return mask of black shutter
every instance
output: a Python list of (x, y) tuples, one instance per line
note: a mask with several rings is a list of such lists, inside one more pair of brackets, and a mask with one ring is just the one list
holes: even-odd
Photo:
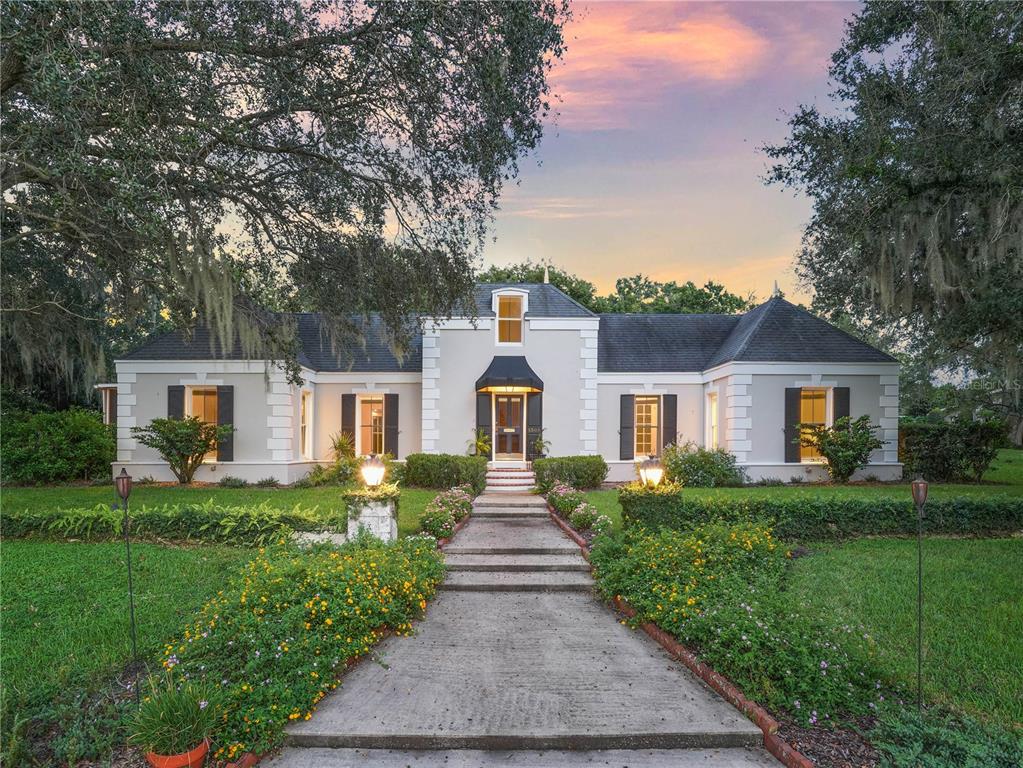
[(109, 390), (110, 424), (116, 428), (118, 421), (118, 393), (116, 387)]
[(850, 416), (850, 388), (846, 387), (835, 387), (833, 390), (833, 416), (835, 421), (841, 418)]
[(384, 394), (384, 452), (391, 455), (394, 458), (398, 458), (399, 407), (397, 394)]
[(184, 411), (185, 389), (184, 385), (172, 385), (167, 387), (167, 417), (173, 419), (180, 419), (184, 418)]
[(356, 398), (356, 394), (341, 394), (341, 434), (349, 436), (353, 450), (356, 444), (355, 439), (355, 428)]
[(492, 420), (491, 397), (490, 393), (476, 393), (476, 428), (481, 431), (487, 436), (491, 443), (491, 449), (493, 452), (493, 435)]
[(662, 395), (662, 436), (661, 445), (662, 449), (676, 442), (678, 429), (677, 428), (677, 395), (672, 394)]
[(542, 437), (543, 430), (542, 417), (542, 393), (527, 394), (526, 417), (527, 426), (526, 433), (526, 455), (528, 461), (538, 458), (538, 453), (534, 444)]
[(785, 388), (784, 415), (784, 455), (786, 463), (800, 463), (800, 445), (796, 440), (799, 435), (798, 425), (800, 421), (801, 388)]
[(635, 409), (635, 396), (622, 394), (620, 398), (620, 460), (630, 460), (634, 459)]
[[(233, 409), (234, 410), (233, 386), (217, 386), (217, 425), (234, 425)], [(217, 460), (223, 462), (229, 462), (234, 460), (233, 452), (234, 436), (233, 431), (232, 434), (219, 441), (217, 449)]]

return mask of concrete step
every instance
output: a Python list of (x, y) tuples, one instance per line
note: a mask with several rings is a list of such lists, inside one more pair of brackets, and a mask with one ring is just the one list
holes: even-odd
[(449, 573), (439, 588), (450, 591), (491, 592), (591, 592), (594, 583), (588, 574), (577, 572), (508, 572), (458, 571)]
[(507, 507), (530, 507), (542, 509), (546, 509), (546, 500), (542, 497), (534, 494), (526, 493), (516, 495), (506, 494), (499, 497), (490, 496), (485, 494), (477, 497), (474, 502), (474, 508), (478, 510), (483, 508), (492, 506)]
[(485, 487), (485, 491), (492, 494), (511, 493), (518, 494), (532, 490), (532, 486), (510, 485), (489, 485)]
[(500, 507), (491, 506), (478, 509), (474, 512), (474, 516), (479, 519), (493, 518), (496, 519), (519, 518), (547, 518), (548, 514), (546, 510), (524, 507)]
[(523, 477), (531, 479), (535, 479), (535, 474), (533, 471), (525, 469), (492, 469), (487, 471), (487, 477), (493, 477), (497, 478), (504, 477), (511, 477), (518, 478)]
[(540, 572), (545, 571), (568, 571), (589, 572), (590, 566), (581, 555), (493, 555), (471, 554), (446, 554), (445, 560), (448, 571), (484, 571), (505, 572), (528, 571)]
[(549, 520), (534, 518), (482, 519), (471, 517), (469, 522), (444, 550), (450, 554), (579, 554), (579, 547)]
[(290, 747), (260, 764), (266, 768), (409, 768), (479, 768), (483, 766), (501, 766), (505, 768), (570, 768), (600, 766), (604, 768), (618, 768), (628, 766), (643, 766), (647, 768), (777, 768), (780, 764), (763, 749), (748, 748), (694, 749), (624, 749), (589, 751), (557, 750), (553, 751), (509, 750), (419, 750), (330, 748), (302, 748)]

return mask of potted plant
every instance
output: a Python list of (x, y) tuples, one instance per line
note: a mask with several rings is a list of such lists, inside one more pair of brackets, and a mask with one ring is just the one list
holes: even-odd
[(535, 458), (540, 459), (545, 458), (550, 448), (550, 441), (544, 439), (543, 435), (545, 428), (540, 430), (540, 432), (534, 440), (532, 446)]
[(165, 677), (151, 677), (148, 684), (149, 692), (144, 698), (136, 716), (130, 740), (141, 748), (149, 765), (155, 768), (201, 768), (209, 750), (209, 736), (215, 726), (219, 708), (215, 702), (213, 689), (203, 684), (192, 682), (177, 685), (169, 671)]

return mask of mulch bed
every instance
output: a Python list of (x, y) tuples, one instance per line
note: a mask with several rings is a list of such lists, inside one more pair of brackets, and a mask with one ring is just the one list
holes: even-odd
[(798, 751), (822, 768), (873, 768), (879, 764), (879, 754), (862, 734), (872, 728), (875, 720), (869, 716), (852, 720), (853, 728), (804, 727), (791, 721), (780, 719), (778, 734)]

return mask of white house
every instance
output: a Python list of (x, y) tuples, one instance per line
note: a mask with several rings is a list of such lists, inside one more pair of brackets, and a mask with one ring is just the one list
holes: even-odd
[(884, 443), (861, 474), (887, 480), (902, 476), (897, 457), (898, 363), (891, 357), (777, 297), (742, 315), (595, 315), (550, 284), (480, 284), (476, 291), (478, 316), (427, 322), (410, 353), (399, 361), (389, 349), (379, 318), (366, 322), (364, 348), (339, 360), (323, 336), (316, 314), (297, 314), (303, 384), (288, 384), (284, 373), (260, 360), (242, 359), (239, 349), (214, 357), (208, 333), (200, 329), (189, 339), (178, 331), (158, 337), (116, 362), (117, 382), (104, 394), (105, 411), (117, 420), (118, 458), (113, 470), (165, 480), (174, 479), (158, 455), (132, 438), (131, 428), (157, 417), (190, 415), (235, 426), (235, 431), (197, 473), (196, 480), (215, 481), (227, 474), (253, 481), (270, 476), (289, 484), (331, 457), (331, 435), (342, 431), (353, 435), (358, 454), (465, 453), (477, 427), (492, 437), (492, 462), (513, 467), (534, 458), (537, 437), (549, 441), (549, 455), (601, 454), (610, 465), (609, 481), (632, 480), (636, 462), (672, 443), (686, 440), (731, 451), (753, 478), (824, 477), (817, 456), (793, 443), (796, 422), (830, 423), (841, 415), (869, 415)]

